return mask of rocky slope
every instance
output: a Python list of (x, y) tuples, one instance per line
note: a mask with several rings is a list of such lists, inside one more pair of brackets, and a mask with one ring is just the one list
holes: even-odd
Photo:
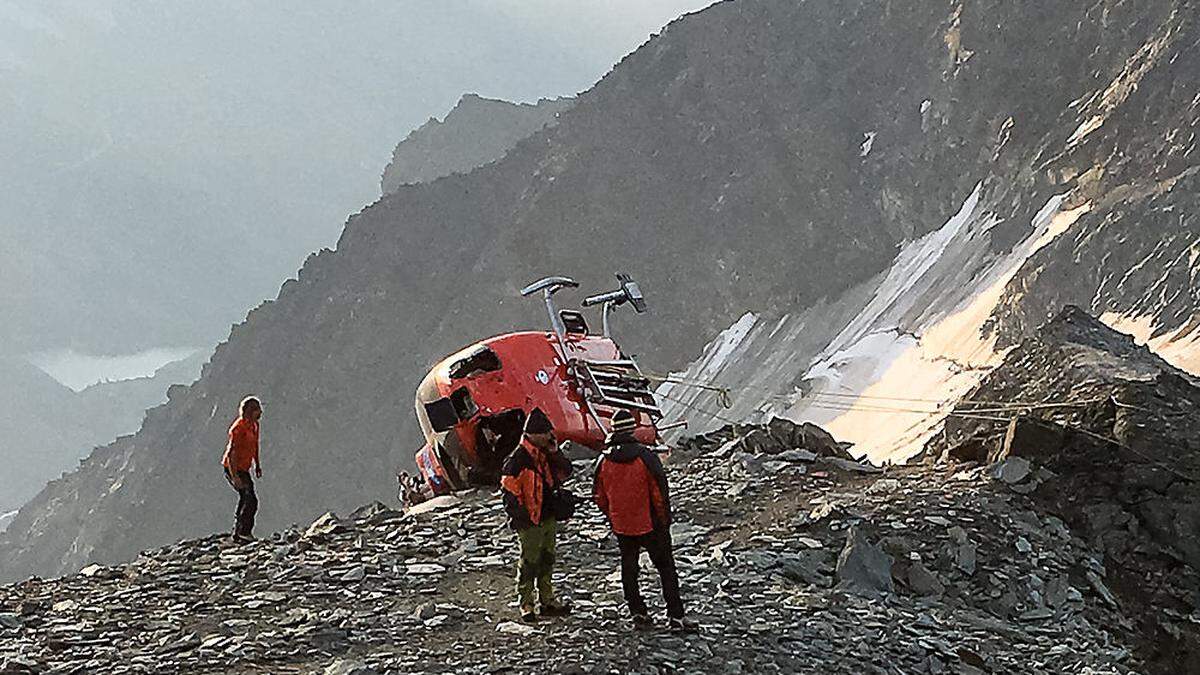
[(511, 571), (515, 543), (495, 494), (442, 498), (426, 513), (405, 514), (374, 504), (340, 519), (332, 514), (240, 549), (214, 536), (144, 553), (126, 566), (85, 568), (80, 575), (0, 587), (0, 667), (4, 673), (100, 671), (215, 672), (246, 671), (358, 673), (623, 672), (823, 672), (827, 673), (1154, 672), (1155, 647), (1109, 604), (1101, 555), (1067, 526), (982, 468), (964, 471), (920, 466), (885, 473), (829, 454), (828, 444), (796, 447), (796, 439), (821, 435), (775, 423), (770, 428), (734, 427), (689, 442), (667, 463), (677, 501), (673, 531), (686, 601), (702, 630), (694, 635), (630, 631), (621, 596), (615, 545), (594, 507), (567, 528), (559, 546), (558, 586), (576, 608), (571, 617), (527, 627), (513, 622)]
[[(976, 344), (1010, 280), (1084, 213), (1081, 197), (1098, 216), (1107, 205), (1087, 191), (1098, 184), (1107, 197), (1142, 194), (1132, 187), (1162, 173), (1161, 194), (1178, 200), (1184, 181), (1169, 181), (1185, 152), (1196, 109), (1182, 94), (1197, 78), (1195, 9), (1181, 0), (1010, 7), (981, 1), (903, 9), (875, 2), (813, 3), (757, 0), (721, 3), (673, 24), (621, 63), (550, 127), (521, 142), (501, 160), (474, 171), (396, 190), (350, 220), (336, 250), (315, 254), (273, 301), (255, 310), (218, 350), (201, 380), (150, 414), (140, 434), (97, 451), (81, 470), (43, 491), (0, 539), (0, 568), (9, 578), (126, 559), (146, 547), (225, 528), (228, 495), (215, 467), (236, 399), (253, 390), (267, 399), (263, 525), (274, 528), (390, 492), (392, 469), (407, 461), (418, 437), (410, 415), (412, 387), (435, 359), (482, 335), (543, 322), (538, 306), (514, 297), (522, 283), (548, 273), (571, 273), (589, 287), (606, 286), (613, 270), (633, 273), (654, 303), (652, 320), (619, 322), (625, 343), (654, 371), (682, 366), (749, 309), (764, 336), (787, 334), (809, 346), (770, 353), (800, 365), (772, 380), (765, 399), (789, 416), (814, 364), (830, 387), (847, 380), (844, 366), (866, 363), (852, 394), (880, 378), (902, 350), (916, 361), (940, 363), (954, 374), (975, 372), (969, 355), (924, 354), (909, 333), (941, 324), (947, 343)], [(1043, 292), (1011, 297), (1031, 317), (1058, 300)], [(1088, 288), (1094, 268), (1080, 268), (1062, 283)], [(1168, 323), (1187, 313), (1186, 293), (1161, 315)], [(1104, 273), (1125, 275), (1122, 256), (1102, 256)], [(765, 356), (728, 372), (764, 373)], [(951, 398), (979, 381), (966, 376), (949, 387)], [(971, 320), (947, 328), (943, 321), (966, 310)], [(879, 424), (857, 425), (899, 435), (910, 420), (893, 429)], [(1127, 200), (1121, 203), (1140, 214), (1151, 202)], [(952, 242), (961, 258), (938, 256)], [(894, 382), (914, 384), (901, 368)], [(945, 389), (940, 375), (924, 384)]]
[(1187, 617), (1200, 599), (1200, 477), (1200, 381), (1173, 367), (1154, 354), (1072, 306), (1030, 339), (1021, 343), (955, 409), (944, 430), (928, 448), (930, 460), (999, 462), (994, 473), (1068, 524), (1101, 555), (1120, 600), (1114, 602), (1144, 634), (1154, 636), (1164, 657), (1175, 659), (1180, 673), (1200, 669), (1200, 623)]
[(400, 186), (425, 182), (456, 173), (465, 173), (501, 158), (519, 142), (545, 127), (554, 124), (558, 115), (573, 105), (573, 98), (542, 99), (535, 104), (514, 103), (482, 97), (476, 94), (465, 94), (443, 120), (432, 118), (397, 145), (381, 179), (381, 193), (387, 195), (396, 191)]

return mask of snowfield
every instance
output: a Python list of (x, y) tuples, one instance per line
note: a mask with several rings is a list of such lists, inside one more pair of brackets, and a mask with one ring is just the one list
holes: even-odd
[(952, 217), (940, 228), (901, 247), (891, 267), (867, 284), (805, 311), (777, 317), (748, 313), (720, 336), (690, 368), (674, 376), (682, 382), (728, 388), (730, 408), (723, 407), (720, 393), (686, 384), (665, 384), (658, 390), (669, 419), (687, 418), (692, 433), (710, 430), (733, 420), (760, 421), (774, 416), (824, 425), (839, 439), (855, 443), (854, 453), (876, 462), (901, 462), (915, 455), (943, 421), (949, 409), (1004, 357), (987, 325), (1013, 276), (1032, 255), (1068, 230), (1091, 205), (1063, 211), (1064, 197), (1052, 196), (1033, 219), (1029, 234), (1006, 255), (990, 253), (990, 232), (999, 219), (981, 204), (981, 182)]

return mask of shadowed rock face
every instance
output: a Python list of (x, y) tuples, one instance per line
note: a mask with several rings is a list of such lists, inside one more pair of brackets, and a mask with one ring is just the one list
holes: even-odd
[[(408, 462), (420, 439), (411, 412), (411, 391), (430, 364), (483, 335), (544, 323), (539, 306), (514, 297), (521, 284), (548, 273), (569, 273), (591, 289), (609, 285), (613, 270), (638, 277), (653, 306), (648, 321), (617, 317), (623, 343), (654, 371), (681, 365), (746, 309), (803, 308), (870, 278), (890, 265), (899, 244), (939, 227), (984, 180), (982, 201), (1001, 216), (992, 238), (998, 250), (1027, 234), (1032, 214), (1060, 185), (1046, 177), (1046, 139), (1068, 139), (1080, 123), (1072, 104), (1123, 73), (1129, 59), (1168, 25), (1173, 46), (1195, 30), (1172, 13), (1181, 2), (1013, 5), (966, 1), (956, 10), (930, 3), (901, 10), (879, 2), (807, 3), (761, 0), (723, 3), (675, 23), (621, 63), (550, 127), (517, 144), (502, 160), (463, 174), (399, 189), (350, 219), (336, 250), (313, 254), (297, 277), (232, 331), (194, 386), (173, 391), (169, 404), (151, 411), (141, 433), (95, 452), (80, 470), (42, 491), (0, 539), (0, 574), (10, 577), (75, 569), (89, 560), (119, 561), (148, 546), (226, 528), (232, 500), (217, 465), (237, 399), (253, 391), (266, 399), (261, 523), (266, 530), (393, 493), (393, 468)], [(1107, 150), (1087, 141), (1073, 158), (1081, 163)], [(1133, 174), (1152, 165), (1150, 155), (1124, 166)], [(1140, 126), (1124, 136), (1144, 141)], [(1152, 115), (1176, 115), (1172, 106)]]
[[(1074, 306), (1069, 307), (1034, 336), (1019, 343), (967, 398), (976, 401), (1024, 401), (1031, 407), (1003, 415), (1009, 422), (950, 418), (945, 431), (929, 448), (933, 457), (970, 441), (988, 450), (990, 459), (1001, 459), (994, 473), (999, 479), (1014, 483), (1014, 490), (1031, 496), (1045, 509), (1060, 516), (1097, 550), (1120, 602), (1146, 632), (1159, 636), (1159, 657), (1178, 672), (1188, 672), (1200, 664), (1196, 626), (1186, 622), (1176, 623), (1174, 611), (1188, 615), (1199, 598), (1196, 577), (1200, 564), (1200, 382)], [(1020, 460), (1027, 469), (1007, 481), (1011, 461)]]
[(382, 195), (392, 194), (401, 186), (427, 182), (456, 173), (465, 173), (501, 158), (519, 142), (544, 127), (554, 124), (558, 115), (575, 103), (573, 98), (544, 99), (535, 104), (523, 104), (485, 98), (475, 94), (466, 94), (443, 120), (432, 119), (414, 131), (395, 148), (391, 162), (385, 167), (381, 182)]

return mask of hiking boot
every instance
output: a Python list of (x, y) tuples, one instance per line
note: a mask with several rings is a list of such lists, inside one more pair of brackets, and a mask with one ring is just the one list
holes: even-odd
[(538, 616), (535, 610), (531, 607), (526, 607), (521, 609), (520, 616), (522, 622), (530, 624), (537, 623), (538, 619)]
[(541, 606), (541, 615), (548, 617), (561, 617), (569, 615), (572, 609), (567, 605), (557, 602), (552, 602), (548, 603), (543, 603)]
[(635, 630), (648, 630), (654, 628), (654, 620), (646, 613), (636, 613), (632, 615), (632, 623)]
[(247, 535), (235, 534), (231, 537), (234, 543), (240, 545), (244, 545), (249, 544), (255, 541), (255, 538), (251, 535)]
[(668, 619), (668, 629), (674, 632), (688, 632), (686, 633), (698, 632), (699, 628), (699, 624), (694, 620), (684, 617), (674, 617)]

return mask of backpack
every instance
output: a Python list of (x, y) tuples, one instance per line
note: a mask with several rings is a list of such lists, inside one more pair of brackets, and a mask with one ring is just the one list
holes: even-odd
[(569, 521), (574, 515), (578, 504), (582, 499), (570, 491), (564, 488), (557, 488), (549, 495), (549, 506), (550, 512), (556, 521), (561, 522)]

